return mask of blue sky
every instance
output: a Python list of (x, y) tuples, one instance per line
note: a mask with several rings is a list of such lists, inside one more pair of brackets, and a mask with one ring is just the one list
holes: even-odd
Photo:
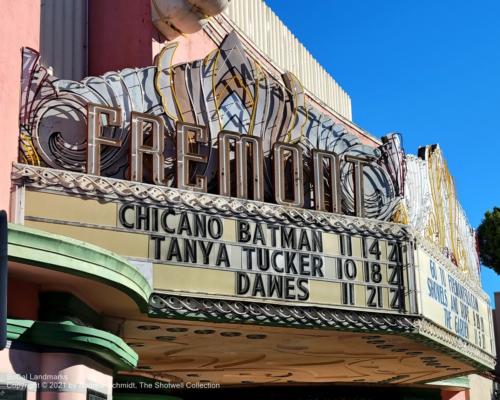
[[(461, 0), (382, 0), (310, 0), (306, 2), (295, 0), (266, 0), (266, 2), (313, 55), (347, 92), (351, 96), (354, 122), (377, 137), (393, 131), (402, 132), (406, 152), (416, 154), (419, 146), (436, 143), (440, 144), (454, 178), (460, 201), (473, 227), (478, 227), (486, 210), (500, 205), (500, 54), (500, 0), (480, 0), (476, 2)], [(500, 277), (489, 269), (482, 267), (483, 288), (491, 296), (494, 291), (500, 291)]]

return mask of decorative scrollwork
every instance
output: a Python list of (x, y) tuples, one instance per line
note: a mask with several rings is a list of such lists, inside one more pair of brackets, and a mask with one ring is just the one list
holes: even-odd
[(150, 312), (154, 315), (165, 317), (194, 317), (212, 320), (222, 320), (226, 322), (263, 324), (292, 327), (325, 328), (331, 328), (344, 330), (367, 331), (374, 331), (381, 330), (385, 332), (412, 332), (415, 328), (415, 317), (384, 314), (380, 314), (314, 307), (282, 306), (263, 303), (246, 302), (229, 300), (209, 299), (153, 294), (150, 299)]
[[(423, 318), (416, 320), (415, 322), (415, 326), (419, 334), (431, 339), (441, 344), (440, 349), (454, 355), (458, 353), (470, 359), (479, 361), (484, 365), (480, 368), (484, 368), (486, 366), (492, 369), (495, 367), (495, 358), (487, 353), (458, 336), (453, 334), (431, 322)], [(436, 342), (432, 344), (436, 347)]]
[(447, 260), (446, 262), (454, 265), (456, 270), (461, 274), (466, 276), (466, 280), (475, 286), (480, 286), (480, 267), (474, 230), (470, 225), (464, 212), (457, 199), (454, 183), (439, 145), (421, 147), (418, 157), (407, 155), (406, 162), (408, 169), (404, 201), (408, 213), (409, 223), (414, 227), (416, 232), (430, 242), (438, 249), (439, 257)]
[[(290, 71), (277, 78), (264, 71), (256, 60), (248, 56), (235, 32), (230, 32), (218, 48), (203, 59), (177, 65), (171, 65), (177, 44), (173, 43), (165, 47), (156, 58), (154, 66), (110, 72), (98, 77), (88, 77), (79, 82), (59, 79), (48, 74), (47, 70), (38, 63), (39, 54), (27, 48), (23, 54), (23, 70), (21, 112), (20, 162), (80, 172), (86, 171), (87, 129), (87, 107), (89, 103), (120, 108), (123, 125), (111, 127), (103, 125), (103, 135), (122, 141), (122, 147), (103, 146), (101, 153), (101, 172), (103, 176), (126, 179), (128, 172), (128, 154), (131, 112), (147, 113), (160, 117), (165, 127), (165, 186), (173, 186), (176, 166), (175, 151), (176, 125), (179, 122), (205, 126), (210, 134), (209, 142), (198, 150), (207, 158), (207, 163), (198, 163), (191, 174), (207, 176), (208, 191), (215, 194), (217, 185), (218, 157), (217, 136), (223, 129), (261, 138), (263, 142), (265, 191), (267, 200), (273, 200), (272, 147), (277, 142), (295, 143), (309, 157), (313, 149), (327, 150), (342, 156), (362, 156), (375, 161), (365, 167), (363, 172), (365, 217), (389, 221), (400, 203), (404, 178), (403, 168), (398, 168), (403, 151), (400, 140), (384, 139), (385, 143), (377, 148), (366, 145), (333, 116), (323, 113), (308, 98), (299, 80)], [(353, 165), (341, 158), (341, 182), (342, 212), (352, 215), (355, 210)], [(304, 161), (304, 174), (306, 182), (312, 180), (312, 167)], [(329, 173), (325, 171), (325, 183)]]
[(21, 164), (13, 164), (12, 180), (18, 183), (39, 188), (61, 188), (86, 195), (98, 195), (123, 199), (146, 201), (181, 207), (213, 213), (220, 213), (230, 216), (247, 217), (287, 223), (294, 223), (298, 225), (316, 226), (331, 231), (345, 233), (372, 235), (376, 237), (391, 238), (401, 240), (411, 237), (409, 227), (404, 225), (363, 218), (364, 219), (325, 212), (320, 212), (246, 200), (181, 190), (167, 187), (89, 175), (76, 172), (58, 170)]

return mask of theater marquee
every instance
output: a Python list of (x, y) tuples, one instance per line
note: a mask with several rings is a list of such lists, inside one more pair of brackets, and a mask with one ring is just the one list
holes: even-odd
[[(13, 167), (15, 219), (29, 226), (94, 243), (130, 259), (150, 281), (156, 297), (173, 295), (185, 298), (218, 299), (248, 304), (283, 307), (311, 307), (320, 312), (340, 310), (354, 316), (346, 324), (361, 330), (354, 319), (376, 321), (380, 317), (393, 318), (406, 333), (416, 334), (483, 365), (491, 368), (494, 353), (489, 305), (479, 287), (472, 287), (454, 265), (407, 224), (394, 223), (396, 214), (401, 214), (406, 163), (398, 134), (385, 137), (377, 148), (367, 146), (341, 124), (310, 103), (298, 79), (286, 72), (280, 79), (264, 71), (259, 64), (246, 55), (235, 34), (229, 34), (218, 50), (204, 59), (172, 67), (173, 47), (164, 48), (153, 67), (124, 70), (75, 82), (53, 78), (38, 62), (38, 55), (29, 49), (24, 52), (19, 163)], [(384, 322), (376, 323), (377, 329), (389, 331), (393, 328)]]
[[(165, 194), (176, 198), (191, 197), (185, 204), (160, 204), (132, 201), (117, 201), (105, 196), (97, 196), (93, 199), (75, 197), (58, 191), (56, 186), (43, 192), (28, 190), (26, 194), (25, 221), (29, 225), (72, 236), (104, 246), (124, 255), (152, 266), (154, 288), (159, 291), (191, 293), (288, 303), (300, 303), (395, 312), (411, 312), (415, 294), (413, 270), (410, 260), (411, 245), (403, 227), (387, 223), (378, 226), (360, 223), (353, 218), (310, 212), (311, 221), (286, 222), (286, 208), (270, 205), (266, 206), (269, 216), (262, 215), (257, 204), (245, 211), (236, 212), (231, 210), (231, 199), (210, 195), (200, 196), (170, 188)], [(49, 170), (40, 173), (56, 177), (58, 172)], [(221, 212), (214, 207), (226, 204), (227, 209)], [(79, 180), (78, 173), (64, 175)], [(196, 198), (198, 207), (188, 207)], [(203, 201), (213, 207), (202, 208)], [(46, 204), (52, 204), (51, 210), (47, 210)]]

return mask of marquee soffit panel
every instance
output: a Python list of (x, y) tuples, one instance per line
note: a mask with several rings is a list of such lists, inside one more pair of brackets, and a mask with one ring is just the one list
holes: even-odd
[(150, 315), (160, 318), (180, 318), (207, 321), (229, 322), (273, 326), (285, 326), (299, 328), (332, 329), (360, 332), (398, 333), (412, 336), (416, 340), (426, 342), (438, 349), (452, 355), (453, 357), (469, 363), (480, 369), (489, 368), (494, 364), (494, 359), (485, 352), (441, 328), (433, 322), (421, 317), (396, 315), (383, 315), (356, 311), (336, 310), (312, 307), (296, 307), (250, 302), (241, 302), (201, 298), (184, 297), (161, 294), (153, 294), (150, 301)]
[(274, 327), (251, 324), (219, 323), (204, 321), (182, 320), (172, 315), (173, 319), (128, 320), (121, 325), (121, 334), (129, 345), (138, 352), (140, 360), (136, 373), (145, 374), (173, 382), (194, 381), (203, 380), (227, 385), (238, 384), (257, 384), (351, 382), (408, 384), (430, 382), (451, 376), (466, 375), (477, 368), (451, 354), (443, 354), (442, 349), (434, 348), (431, 343), (422, 342), (409, 335), (389, 334), (383, 331), (370, 332)]

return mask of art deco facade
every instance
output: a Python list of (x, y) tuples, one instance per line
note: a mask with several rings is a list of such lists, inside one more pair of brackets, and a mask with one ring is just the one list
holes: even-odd
[(0, 33), (19, 32), (5, 47), (0, 75), (5, 90), (0, 95), (2, 129), (1, 207), (9, 211), (7, 348), (0, 352), (0, 389), (10, 399), (137, 399), (275, 396), (278, 392), (291, 398), (395, 398), (450, 399), (481, 398), (468, 388), (473, 383), (490, 391), (495, 352), (492, 316), (487, 295), (482, 291), (474, 232), (456, 198), (454, 184), (439, 146), (423, 146), (415, 157), (405, 153), (398, 133), (376, 138), (352, 122), (351, 100), (261, 0), (154, 1), (6, 1)]

